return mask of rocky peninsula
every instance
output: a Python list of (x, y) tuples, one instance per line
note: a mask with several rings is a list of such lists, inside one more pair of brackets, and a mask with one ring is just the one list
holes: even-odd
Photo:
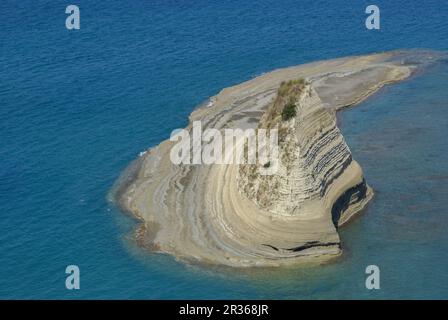
[[(221, 130), (229, 128), (278, 128), (279, 152), (280, 163), (276, 175), (260, 175), (260, 164), (222, 164), (200, 165), (173, 164), (170, 160), (170, 151), (174, 143), (167, 140), (143, 154), (128, 168), (115, 189), (115, 196), (122, 208), (131, 213), (142, 222), (135, 235), (141, 245), (153, 251), (170, 254), (182, 260), (238, 267), (263, 266), (275, 266), (326, 261), (341, 254), (343, 248), (337, 229), (363, 209), (374, 193), (365, 181), (361, 167), (352, 157), (350, 150), (337, 126), (336, 110), (359, 103), (385, 85), (407, 79), (416, 67), (412, 62), (412, 54), (405, 52), (384, 53), (336, 59), (275, 70), (238, 85), (224, 89), (202, 106), (192, 112), (187, 130), (192, 130), (193, 121), (200, 121), (203, 127)], [(294, 110), (286, 119), (282, 114), (289, 103)]]

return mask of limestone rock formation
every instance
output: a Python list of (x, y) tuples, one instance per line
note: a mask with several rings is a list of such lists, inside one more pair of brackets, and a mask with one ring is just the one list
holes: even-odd
[(191, 131), (193, 121), (200, 121), (204, 129), (212, 128), (222, 132), (228, 128), (278, 129), (279, 153), (278, 171), (273, 175), (261, 175), (259, 169), (277, 165), (273, 163), (260, 163), (252, 165), (224, 164), (199, 165), (187, 164), (174, 164), (169, 157), (174, 143), (168, 140), (149, 150), (136, 160), (123, 175), (116, 187), (115, 196), (123, 208), (142, 221), (135, 235), (139, 243), (152, 251), (171, 254), (180, 260), (238, 267), (293, 265), (326, 261), (340, 255), (342, 248), (338, 228), (364, 207), (373, 194), (365, 182), (361, 168), (352, 158), (350, 151), (336, 124), (335, 114), (337, 109), (358, 103), (385, 85), (406, 79), (415, 67), (405, 61), (413, 61), (414, 53), (393, 52), (337, 59), (276, 70), (235, 86), (223, 90), (190, 115), (190, 123), (186, 129)]
[[(347, 210), (370, 196), (370, 190), (366, 184), (360, 167), (352, 158), (350, 151), (336, 124), (335, 114), (324, 108), (322, 102), (313, 87), (302, 80), (292, 81), (281, 83), (275, 102), (269, 107), (260, 120), (259, 128), (277, 128), (279, 135), (279, 161), (276, 174), (268, 175), (260, 173), (262, 164), (255, 165), (251, 164), (242, 165), (239, 170), (238, 185), (240, 192), (253, 201), (261, 208), (277, 216), (291, 216), (306, 219), (312, 219), (318, 217), (331, 216), (336, 226), (346, 221), (349, 217), (351, 210)], [(282, 111), (289, 106), (294, 106), (296, 115), (286, 120), (282, 116)], [(349, 195), (344, 192), (350, 190)]]

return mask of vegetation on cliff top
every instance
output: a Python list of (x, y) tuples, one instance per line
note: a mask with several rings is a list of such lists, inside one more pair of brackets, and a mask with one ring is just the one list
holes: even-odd
[(286, 121), (295, 117), (297, 112), (295, 104), (297, 100), (307, 83), (303, 78), (296, 79), (282, 82), (277, 92), (277, 95), (273, 104), (267, 111), (262, 122), (261, 126), (267, 128), (275, 127), (276, 123), (277, 125), (279, 121)]
[(302, 77), (298, 79), (287, 81), (283, 81), (280, 85), (279, 89), (278, 90), (278, 96), (281, 97), (289, 96), (289, 95), (294, 93), (298, 93), (302, 90), (306, 83), (304, 79)]

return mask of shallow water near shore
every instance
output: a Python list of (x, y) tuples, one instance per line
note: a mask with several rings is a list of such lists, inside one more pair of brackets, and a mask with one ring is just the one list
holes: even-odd
[[(376, 2), (384, 11), (383, 29), (377, 33), (365, 32), (363, 7), (342, 1), (326, 2), (312, 1), (300, 7), (290, 3), (261, 0), (255, 5), (247, 1), (197, 1), (182, 5), (170, 1), (126, 2), (111, 1), (111, 6), (80, 0), (82, 27), (79, 33), (69, 33), (64, 27), (64, 8), (51, 1), (40, 1), (39, 5), (13, 1), (1, 1), (0, 37), (2, 47), (0, 81), (0, 136), (2, 140), (0, 147), (0, 298), (116, 299), (121, 298), (165, 299), (248, 298), (296, 299), (399, 298), (447, 298), (448, 228), (448, 122), (448, 65), (443, 62), (422, 75), (400, 84), (388, 87), (355, 108), (344, 110), (339, 116), (341, 128), (354, 157), (364, 169), (367, 181), (375, 191), (375, 197), (363, 214), (341, 230), (344, 252), (342, 257), (326, 265), (302, 268), (236, 270), (179, 263), (170, 256), (145, 252), (134, 243), (131, 233), (137, 223), (108, 202), (107, 195), (118, 176), (139, 153), (169, 137), (171, 130), (186, 126), (188, 116), (195, 106), (224, 88), (273, 69), (319, 60), (400, 48), (424, 47), (447, 51), (446, 3), (435, 1)], [(65, 290), (65, 266), (75, 264), (81, 268), (81, 291)], [(365, 266), (377, 264), (381, 271), (381, 291), (365, 290)], [(334, 23), (321, 24), (323, 16)], [(422, 16), (430, 18), (427, 23), (422, 22)]]

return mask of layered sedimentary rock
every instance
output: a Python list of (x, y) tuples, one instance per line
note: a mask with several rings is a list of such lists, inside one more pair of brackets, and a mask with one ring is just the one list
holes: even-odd
[[(272, 215), (292, 217), (303, 219), (313, 219), (317, 217), (328, 217), (332, 212), (332, 219), (337, 227), (348, 219), (349, 209), (358, 203), (361, 208), (371, 196), (371, 190), (367, 186), (363, 177), (361, 167), (353, 160), (349, 149), (342, 135), (336, 125), (336, 120), (334, 114), (323, 107), (323, 103), (312, 86), (301, 81), (297, 82), (292, 81), (281, 84), (276, 101), (269, 107), (260, 120), (259, 128), (277, 128), (279, 135), (279, 160), (276, 173), (267, 175), (260, 170), (268, 165), (264, 164), (255, 165), (249, 164), (239, 166), (238, 187), (241, 193), (258, 205), (261, 209), (269, 211)], [(286, 120), (282, 118), (282, 111), (289, 103), (294, 109), (295, 115)], [(349, 197), (343, 193), (353, 188)], [(324, 245), (316, 242), (315, 245)]]
[[(191, 114), (188, 130), (192, 129), (192, 121), (201, 121), (203, 129), (212, 128), (222, 131), (227, 128), (279, 128), (279, 170), (273, 175), (259, 175), (259, 168), (274, 165), (269, 163), (248, 165), (228, 164), (197, 165), (173, 164), (169, 157), (174, 143), (168, 140), (151, 149), (136, 161), (121, 180), (116, 195), (122, 207), (140, 219), (142, 223), (136, 233), (139, 243), (153, 251), (167, 253), (183, 260), (239, 267), (248, 266), (275, 266), (327, 260), (340, 255), (342, 248), (337, 229), (354, 214), (360, 211), (373, 195), (366, 183), (360, 166), (352, 157), (349, 149), (336, 124), (335, 110), (357, 103), (386, 84), (402, 80), (410, 76), (413, 66), (402, 63), (406, 53), (391, 53), (338, 59), (273, 71), (239, 85), (225, 89)], [(286, 118), (282, 116), (285, 105), (292, 102), (296, 112)]]

